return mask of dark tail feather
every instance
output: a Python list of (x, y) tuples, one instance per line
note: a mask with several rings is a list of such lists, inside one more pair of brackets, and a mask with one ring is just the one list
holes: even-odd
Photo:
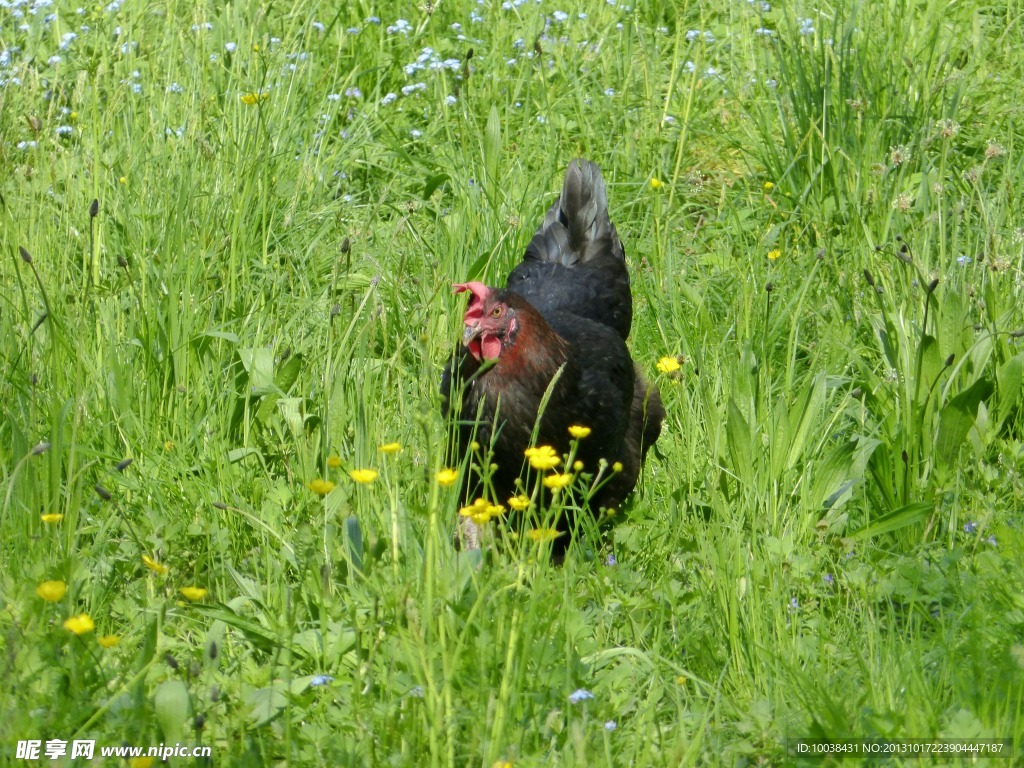
[(561, 196), (549, 209), (543, 222), (527, 248), (526, 256), (543, 262), (551, 262), (569, 266), (609, 253), (620, 259), (624, 259), (624, 252), (616, 231), (609, 218), (606, 187), (600, 170), (596, 164), (581, 159), (571, 161), (567, 170)]

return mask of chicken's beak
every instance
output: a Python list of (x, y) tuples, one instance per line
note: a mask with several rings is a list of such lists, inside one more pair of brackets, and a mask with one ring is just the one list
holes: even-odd
[(482, 330), (478, 322), (471, 325), (467, 324), (464, 330), (463, 339), (463, 344), (468, 346), (470, 342), (481, 334)]

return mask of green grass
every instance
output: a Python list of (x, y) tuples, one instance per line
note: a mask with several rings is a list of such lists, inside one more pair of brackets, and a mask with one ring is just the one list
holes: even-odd
[[(1024, 241), (1021, 3), (871, 2), (770, 8), (753, 3), (518, 4), (327, 4), (123, 4), (0, 7), (0, 763), (13, 760), (18, 739), (95, 739), (98, 745), (209, 744), (214, 765), (790, 765), (787, 738), (1014, 738), (1024, 751), (1024, 467), (1022, 253)], [(450, 295), (453, 281), (503, 282), (556, 193), (569, 160), (582, 155), (600, 164), (608, 181), (611, 213), (626, 246), (636, 300), (631, 352), (660, 387), (669, 416), (636, 498), (607, 537), (583, 536), (557, 568), (531, 542), (479, 557), (454, 551), (455, 492), (434, 482), (445, 456), (437, 383), (458, 337), (464, 300)], [(62, 623), (84, 612), (96, 631), (75, 636)], [(67, 583), (56, 603), (36, 596), (45, 580)], [(678, 373), (658, 373), (659, 358), (681, 355)], [(365, 486), (347, 476), (359, 467), (380, 472)], [(320, 477), (337, 484), (324, 498), (307, 487)], [(193, 585), (209, 593), (192, 603), (179, 590)], [(958, 764), (894, 758), (890, 765)]]

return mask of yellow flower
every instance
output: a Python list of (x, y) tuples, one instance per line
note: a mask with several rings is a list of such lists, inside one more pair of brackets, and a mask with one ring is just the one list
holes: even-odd
[(62, 521), (64, 515), (60, 513), (47, 513), (40, 516), (41, 521), (47, 524), (56, 524)]
[(477, 525), (484, 525), (494, 517), (504, 512), (504, 507), (500, 505), (493, 505), (484, 498), (478, 498), (473, 504), (460, 509), (460, 515), (469, 518)]
[(107, 649), (114, 647), (119, 644), (121, 638), (119, 636), (110, 634), (112, 635), (104, 635), (97, 638), (97, 641), (100, 646)]
[(581, 471), (584, 467), (584, 463), (580, 460), (576, 460), (573, 464), (573, 470), (577, 472)]
[(356, 469), (349, 471), (348, 475), (356, 482), (362, 484), (368, 484), (373, 482), (378, 476), (378, 471), (371, 469)]
[(571, 473), (565, 473), (550, 475), (544, 478), (543, 481), (544, 486), (550, 489), (559, 490), (564, 488), (571, 483), (574, 477)]
[(530, 498), (524, 495), (520, 495), (508, 498), (508, 504), (513, 510), (520, 511), (527, 509), (531, 504)]
[(650, 181), (650, 187), (656, 190), (662, 188), (665, 184), (656, 177), (652, 177)]
[(561, 460), (552, 446), (541, 446), (526, 449), (524, 453), (529, 460), (530, 466), (537, 470), (547, 470), (552, 469), (558, 465)]
[(400, 443), (396, 442), (392, 442), (378, 447), (378, 452), (389, 454), (393, 454), (401, 451), (402, 447)]
[(612, 468), (613, 472), (618, 473), (623, 471), (623, 465), (620, 461), (613, 462)]
[(80, 635), (88, 633), (95, 629), (95, 625), (89, 614), (82, 613), (78, 615), (68, 618), (63, 625), (66, 629), (76, 635)]
[(160, 574), (167, 574), (169, 570), (167, 567), (147, 555), (142, 555), (142, 560), (145, 566), (155, 573)]
[(657, 365), (657, 369), (664, 374), (669, 374), (679, 370), (681, 366), (677, 357), (671, 356), (666, 356), (659, 359)]
[(133, 757), (128, 760), (128, 764), (129, 768), (152, 768), (154, 761), (154, 757), (144, 756), (140, 756), (138, 757)]
[(254, 92), (249, 92), (244, 94), (240, 97), (242, 102), (247, 105), (254, 105), (268, 98), (270, 94)]
[(531, 529), (525, 534), (532, 540), (539, 543), (551, 541), (556, 538), (562, 535), (562, 532), (552, 528), (546, 528), (542, 529)]
[(687, 681), (687, 678), (683, 675), (678, 675), (676, 679), (676, 683), (679, 685), (685, 685)]
[(471, 450), (475, 452), (480, 450), (480, 443), (476, 441), (472, 441), (470, 445)]
[(769, 260), (774, 261), (781, 257), (781, 249), (774, 249), (768, 252), (767, 256)]
[(191, 586), (189, 587), (184, 587), (180, 589), (181, 594), (187, 599), (192, 602), (196, 602), (201, 600), (207, 596), (209, 590), (199, 587)]
[(334, 482), (327, 480), (318, 478), (311, 481), (307, 484), (310, 490), (319, 495), (324, 496), (332, 491), (335, 486)]
[(170, 440), (166, 440), (164, 444), (164, 450), (168, 452), (174, 449), (175, 445), (174, 441)]
[(458, 471), (450, 468), (445, 468), (438, 472), (435, 477), (438, 484), (444, 487), (448, 487), (454, 484), (458, 478)]
[(48, 602), (58, 602), (66, 593), (66, 585), (64, 581), (58, 580), (49, 580), (39, 584), (36, 589), (36, 593), (39, 597)]
[(327, 458), (327, 466), (330, 468), (339, 468), (342, 464), (340, 457), (333, 455)]
[(492, 768), (513, 768), (513, 763), (508, 760), (499, 760), (492, 764)]
[(590, 427), (574, 425), (567, 428), (572, 438), (581, 439), (588, 437), (592, 431)]
[(763, 185), (764, 192), (771, 192), (774, 188), (774, 183), (770, 181), (766, 181)]
[(126, 185), (128, 180), (125, 176), (120, 176), (118, 180), (120, 184), (125, 185)]

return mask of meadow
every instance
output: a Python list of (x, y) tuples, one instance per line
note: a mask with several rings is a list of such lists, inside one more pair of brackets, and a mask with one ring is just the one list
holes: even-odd
[[(1015, 760), (964, 753), (919, 759), (805, 761), (804, 765), (1011, 765), (1024, 754), (1024, 310), (1022, 306), (1024, 3), (885, 0), (866, 2), (460, 0), (410, 3), (163, 3), (0, 0), (0, 764), (16, 764), (17, 741), (94, 739), (99, 745), (210, 745), (211, 759), (172, 758), (172, 765), (689, 766), (792, 765), (792, 738), (1015, 739)], [(459, 512), (438, 392), (441, 369), (459, 341), (465, 298), (451, 295), (452, 282), (502, 284), (558, 191), (569, 160), (583, 156), (602, 166), (635, 292), (630, 351), (661, 391), (668, 418), (633, 501), (602, 531), (590, 524), (557, 566), (537, 541), (460, 553), (452, 544)]]

